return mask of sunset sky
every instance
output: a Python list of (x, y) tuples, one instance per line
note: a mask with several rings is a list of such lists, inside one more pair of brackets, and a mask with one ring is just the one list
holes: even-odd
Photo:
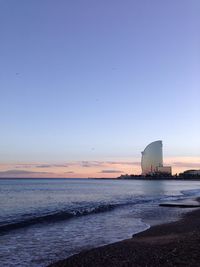
[(200, 169), (200, 77), (199, 73), (200, 67), (200, 0), (170, 0), (166, 1), (150, 0), (75, 0), (0, 0), (0, 7), (0, 121), (1, 125), (0, 154), (0, 177), (114, 177), (127, 173), (140, 174), (141, 153), (149, 142), (163, 139), (164, 163), (173, 166), (173, 174), (188, 169)]

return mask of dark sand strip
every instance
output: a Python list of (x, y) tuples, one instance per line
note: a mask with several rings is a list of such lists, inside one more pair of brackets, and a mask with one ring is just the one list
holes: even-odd
[(133, 238), (112, 244), (82, 252), (67, 259), (50, 265), (52, 267), (113, 267), (144, 266), (148, 267), (150, 266), (154, 267), (165, 266), (181, 266), (200, 267), (200, 209), (195, 209), (195, 210), (187, 214), (180, 220), (176, 222), (155, 226), (134, 236)]
[(187, 208), (195, 208), (200, 207), (200, 204), (189, 204), (185, 203), (187, 204), (181, 203), (162, 203), (160, 204), (159, 205), (159, 206), (168, 207), (172, 207)]

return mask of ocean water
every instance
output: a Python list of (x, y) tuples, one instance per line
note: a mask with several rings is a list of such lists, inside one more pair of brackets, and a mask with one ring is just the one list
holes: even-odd
[(159, 203), (171, 201), (179, 201), (200, 196), (200, 181), (157, 181), (123, 180), (71, 179), (0, 179), (0, 266), (41, 267), (53, 262), (67, 257), (83, 250), (129, 238), (134, 234), (143, 231), (153, 225), (176, 220), (185, 212), (191, 209), (186, 209), (159, 207)]

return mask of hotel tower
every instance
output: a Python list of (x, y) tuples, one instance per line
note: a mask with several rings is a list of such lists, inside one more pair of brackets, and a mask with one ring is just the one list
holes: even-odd
[(170, 175), (171, 173), (171, 167), (165, 166), (163, 166), (163, 151), (162, 146), (163, 148), (162, 142), (163, 141), (159, 140), (151, 143), (146, 147), (142, 153), (141, 165), (142, 171), (142, 175), (150, 175), (161, 174), (161, 175), (165, 174)]

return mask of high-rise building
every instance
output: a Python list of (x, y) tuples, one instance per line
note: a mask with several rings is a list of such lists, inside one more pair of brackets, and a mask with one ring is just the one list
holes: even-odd
[(159, 140), (151, 143), (146, 147), (142, 153), (141, 165), (142, 169), (142, 175), (146, 175), (163, 174), (171, 174), (171, 167), (167, 167), (163, 166), (163, 157), (162, 142), (163, 141)]

